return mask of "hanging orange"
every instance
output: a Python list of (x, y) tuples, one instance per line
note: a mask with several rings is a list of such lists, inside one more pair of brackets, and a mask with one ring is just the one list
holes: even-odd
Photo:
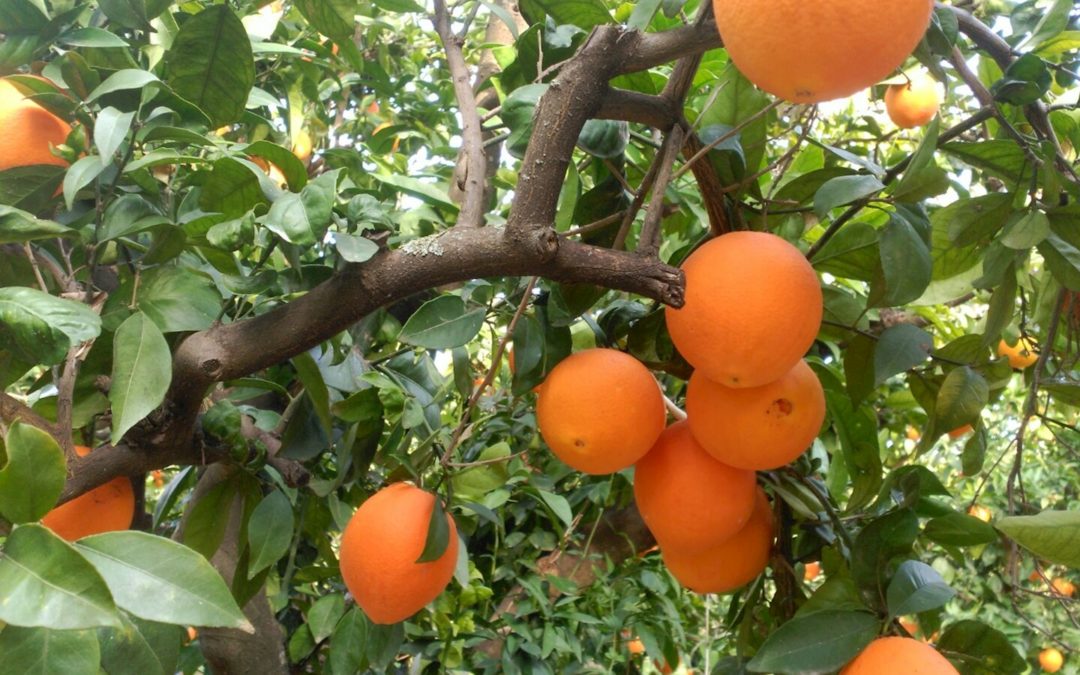
[(4, 141), (0, 145), (0, 171), (18, 167), (45, 164), (67, 167), (67, 162), (52, 154), (49, 147), (64, 144), (71, 129), (66, 122), (25, 96), (9, 81), (0, 78), (0, 127), (3, 131)]
[(875, 639), (871, 643), (840, 671), (840, 675), (958, 675), (958, 671), (948, 660), (929, 645), (913, 638), (891, 636)]
[(760, 232), (739, 231), (720, 236), (705, 243), (690, 255), (682, 265), (686, 277), (685, 302), (681, 309), (666, 308), (665, 315), (670, 335), (679, 352), (706, 378), (731, 388), (756, 387), (777, 380), (794, 367), (813, 343), (819, 329), (823, 312), (823, 297), (816, 274), (802, 253), (794, 246), (776, 235)]
[(458, 556), (458, 539), (455, 523), (447, 513), (449, 539), (446, 549), (438, 559), (428, 562), (417, 562), (424, 549), (436, 496), (404, 482), (392, 484), (376, 492), (359, 507), (350, 520), (343, 534), (340, 551), (340, 567), (343, 579), (349, 591), (371, 621), (378, 624), (393, 624), (407, 619), (436, 598), (451, 581)]
[(774, 469), (789, 463), (801, 455), (813, 441), (821, 427), (826, 412), (825, 397), (820, 381), (805, 361), (799, 361), (789, 372), (776, 381), (754, 388), (734, 389), (710, 381), (697, 370), (690, 379), (686, 400), (689, 426), (699, 444), (715, 458), (737, 468), (759, 470)]
[(648, 369), (633, 357), (617, 350), (597, 348), (575, 353), (558, 363), (540, 386), (536, 410), (538, 425), (543, 439), (559, 459), (577, 470), (592, 474), (607, 474), (629, 467), (647, 453), (663, 430), (666, 417), (663, 397), (658, 384)]
[(933, 7), (933, 0), (731, 0), (713, 0), (714, 15), (725, 47), (737, 68), (758, 87), (788, 101), (807, 104), (848, 96), (868, 87), (892, 74), (914, 50), (928, 28)]
[(931, 121), (937, 113), (940, 103), (940, 97), (936, 83), (931, 78), (921, 77), (908, 82), (889, 86), (884, 97), (887, 114), (899, 128), (912, 128), (922, 126)]
[(740, 530), (750, 517), (754, 507), (755, 472), (731, 467), (714, 459), (695, 441), (686, 422), (677, 422), (666, 429), (649, 453), (635, 465), (634, 492), (637, 505), (643, 519), (659, 543), (663, 552), (668, 545), (686, 551), (702, 551), (727, 540)]

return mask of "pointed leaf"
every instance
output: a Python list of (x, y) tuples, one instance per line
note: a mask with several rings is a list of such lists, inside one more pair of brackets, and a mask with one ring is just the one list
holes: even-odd
[(809, 672), (828, 672), (837, 670), (849, 661), (876, 636), (880, 624), (874, 615), (866, 612), (834, 611), (827, 610), (797, 617), (784, 624), (769, 636), (746, 668), (750, 672), (774, 673)]
[(418, 563), (431, 562), (439, 559), (445, 553), (449, 543), (450, 531), (447, 514), (440, 498), (436, 495), (429, 523), (424, 549), (416, 562)]
[(53, 365), (63, 360), (69, 347), (95, 338), (100, 334), (101, 322), (97, 314), (80, 302), (56, 297), (35, 289), (24, 287), (0, 288), (0, 342), (27, 361)]
[(251, 561), (248, 568), (248, 577), (252, 578), (259, 572), (277, 561), (288, 552), (294, 529), (292, 508), (288, 498), (282, 491), (276, 489), (261, 500), (252, 513), (248, 523), (247, 535)]
[(1055, 563), (1080, 569), (1080, 511), (1046, 511), (1034, 516), (1013, 516), (1004, 518), (994, 523), (997, 528), (1025, 548), (1042, 558)]
[(899, 324), (888, 328), (882, 333), (875, 349), (874, 361), (875, 365), (875, 386), (880, 385), (894, 375), (907, 371), (923, 363), (929, 358), (933, 345), (933, 339), (926, 331), (910, 324)]
[(177, 94), (197, 106), (210, 118), (212, 127), (218, 127), (237, 121), (243, 115), (249, 93), (254, 83), (255, 73), (251, 43), (242, 22), (226, 4), (208, 7), (184, 23), (167, 53), (168, 83)]
[(935, 407), (935, 418), (936, 428), (942, 431), (952, 430), (976, 422), (982, 409), (989, 401), (989, 385), (983, 376), (968, 366), (956, 367), (947, 375), (938, 392)]
[(64, 455), (56, 441), (45, 431), (17, 421), (10, 429), (4, 442), (8, 462), (0, 472), (0, 514), (13, 523), (36, 521), (46, 514), (56, 503), (63, 489), (67, 476)]
[(1012, 645), (1010, 639), (1003, 633), (983, 623), (973, 620), (963, 620), (949, 626), (942, 634), (937, 646), (939, 650), (949, 654), (951, 660), (955, 661), (963, 675), (1003, 674), (1016, 675), (1025, 671), (1028, 665)]
[(100, 658), (98, 642), (95, 633), (89, 630), (53, 630), (46, 628), (27, 628), (11, 625), (0, 630), (0, 652), (3, 656), (4, 671), (21, 675), (98, 675)]
[(135, 531), (115, 531), (83, 538), (75, 546), (108, 583), (119, 606), (134, 615), (147, 620), (186, 625), (239, 628), (250, 632), (251, 626), (233, 599), (223, 579), (207, 560), (191, 549), (169, 539)]
[(884, 189), (884, 185), (877, 177), (868, 175), (855, 175), (853, 176), (842, 176), (831, 179), (819, 188), (814, 198), (814, 210), (819, 218), (823, 218), (834, 208), (851, 203), (875, 194)]
[(97, 119), (94, 128), (94, 140), (101, 158), (102, 164), (108, 164), (113, 155), (120, 146), (130, 129), (135, 116), (134, 112), (124, 113), (110, 106), (102, 110)]
[(152, 411), (163, 401), (171, 381), (172, 372), (170, 350), (160, 330), (144, 313), (137, 312), (124, 321), (116, 331), (113, 346), (113, 366), (109, 398), (113, 408), (112, 443), (118, 443), (128, 430)]
[(10, 206), (0, 205), (0, 244), (13, 243), (19, 243), (41, 239), (79, 236), (77, 231), (52, 221), (37, 218), (32, 214)]
[(476, 336), (483, 324), (485, 313), (484, 307), (466, 311), (466, 303), (457, 295), (444, 295), (424, 303), (407, 321), (400, 332), (399, 340), (406, 343), (430, 349), (448, 349), (466, 344)]
[(910, 560), (902, 563), (890, 582), (887, 592), (887, 601), (890, 614), (894, 617), (931, 610), (945, 605), (956, 593), (944, 580), (936, 570), (922, 562)]
[(0, 564), (0, 621), (19, 626), (64, 629), (95, 628), (101, 626), (120, 626), (119, 617), (109, 589), (92, 565), (72, 547), (43, 526), (36, 524), (16, 526), (6, 542)]

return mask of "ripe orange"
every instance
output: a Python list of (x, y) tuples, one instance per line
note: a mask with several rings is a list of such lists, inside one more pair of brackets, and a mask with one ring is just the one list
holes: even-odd
[(976, 505), (971, 506), (968, 510), (968, 515), (988, 523), (993, 519), (993, 513), (989, 508), (982, 505)]
[(679, 352), (705, 377), (725, 386), (736, 388), (761, 386), (778, 379), (794, 367), (814, 341), (820, 325), (823, 311), (822, 292), (815, 272), (799, 250), (778, 236), (760, 232), (739, 231), (723, 235), (707, 242), (688, 257), (682, 266), (686, 276), (685, 305), (679, 309), (667, 307), (665, 312), (668, 329)]
[(812, 103), (848, 96), (868, 87), (888, 76), (900, 66), (921, 40), (929, 24), (933, 0), (895, 0), (891, 2), (876, 0), (712, 0), (716, 21), (725, 46), (734, 64), (755, 85), (777, 96), (796, 103)]
[(699, 593), (724, 593), (735, 590), (750, 582), (763, 572), (768, 563), (774, 535), (773, 515), (765, 492), (757, 487), (752, 515), (743, 527), (730, 538), (717, 545), (698, 552), (686, 551), (676, 547), (663, 547), (661, 551), (665, 565), (682, 586)]
[(764, 470), (776, 468), (789, 463), (802, 454), (817, 436), (825, 416), (825, 396), (819, 379), (805, 361), (800, 361), (778, 380), (753, 388), (733, 389), (709, 380), (698, 370), (690, 377), (686, 400), (689, 426), (699, 444), (714, 457), (728, 465), (743, 469)]
[(25, 98), (21, 91), (8, 81), (0, 78), (0, 127), (4, 134), (4, 142), (0, 144), (0, 171), (18, 167), (45, 164), (61, 166), (68, 166), (65, 161), (51, 153), (50, 145), (57, 146), (65, 142), (71, 129), (66, 122), (31, 100)]
[(962, 426), (952, 430), (948, 432), (948, 436), (952, 439), (956, 439), (961, 437), (973, 431), (974, 429), (973, 425), (969, 424), (966, 424)]
[(1064, 657), (1060, 651), (1052, 646), (1041, 651), (1038, 658), (1041, 668), (1048, 673), (1055, 673), (1059, 671), (1063, 665), (1064, 661)]
[(636, 464), (634, 478), (634, 492), (637, 505), (644, 521), (661, 546), (662, 554), (667, 546), (690, 552), (702, 551), (721, 543), (735, 535), (749, 519), (754, 507), (755, 475), (752, 471), (734, 468), (720, 462), (707, 453), (694, 439), (686, 422), (677, 422), (666, 429), (646, 456)]
[(360, 506), (350, 520), (343, 534), (340, 551), (340, 568), (345, 584), (367, 616), (376, 624), (393, 624), (407, 619), (437, 597), (446, 587), (452, 578), (458, 555), (458, 538), (454, 520), (448, 514), (449, 540), (445, 552), (435, 561), (417, 563), (424, 549), (435, 496), (408, 483), (394, 483), (378, 491)]
[(896, 125), (902, 128), (912, 128), (925, 125), (936, 115), (940, 104), (940, 97), (936, 83), (931, 78), (920, 77), (906, 83), (890, 85), (886, 91), (884, 98), (887, 114)]
[[(73, 541), (89, 535), (112, 531), (128, 529), (131, 525), (135, 508), (135, 497), (129, 477), (120, 476), (51, 510), (42, 518), (41, 522), (64, 540)], [(91, 452), (90, 448), (83, 446), (75, 446), (76, 454), (81, 457)]]
[(1010, 345), (1004, 340), (1000, 340), (997, 351), (997, 355), (1007, 357), (1010, 365), (1013, 369), (1025, 369), (1036, 363), (1039, 355), (1034, 352), (1035, 344), (1027, 338), (1021, 337), (1015, 345)]
[(639, 655), (645, 653), (646, 650), (643, 642), (638, 638), (634, 638), (626, 643), (628, 652), (632, 655)]
[(804, 568), (804, 581), (809, 582), (814, 580), (821, 574), (821, 567), (820, 562), (815, 561), (807, 563)]
[(891, 636), (875, 639), (871, 643), (840, 671), (840, 675), (959, 675), (957, 671), (948, 660), (927, 644), (912, 638)]
[(1065, 597), (1072, 597), (1075, 593), (1076, 587), (1072, 582), (1064, 578), (1058, 577), (1051, 580), (1051, 588), (1058, 594)]
[(542, 384), (536, 408), (537, 420), (542, 437), (558, 458), (577, 470), (592, 474), (605, 474), (621, 470), (633, 464), (646, 454), (663, 431), (666, 415), (663, 399), (659, 386), (647, 368), (631, 356), (617, 350), (596, 348), (575, 353), (558, 363)]

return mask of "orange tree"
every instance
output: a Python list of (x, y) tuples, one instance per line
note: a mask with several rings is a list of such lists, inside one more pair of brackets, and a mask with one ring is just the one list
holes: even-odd
[[(667, 672), (834, 672), (881, 636), (922, 637), (963, 673), (1024, 673), (1046, 648), (1061, 650), (1064, 672), (1077, 672), (1078, 503), (1080, 278), (1076, 11), (1071, 0), (1007, 1), (926, 5), (716, 0), (716, 18), (731, 29), (732, 63), (710, 4), (676, 0), (462, 0), (281, 1), (5, 0), (0, 13), (0, 599), (0, 651), (10, 672)], [(570, 353), (597, 346), (629, 353), (659, 381), (669, 422), (682, 418), (691, 366), (675, 348), (664, 321), (691, 297), (716, 318), (688, 332), (696, 362), (730, 359), (771, 369), (797, 351), (819, 382), (827, 410), (814, 439), (792, 463), (758, 470), (756, 505), (736, 505), (676, 459), (694, 488), (683, 494), (659, 477), (665, 517), (681, 529), (704, 527), (720, 506), (754, 527), (754, 545), (660, 552), (634, 504), (633, 468), (597, 475), (575, 471), (551, 454), (537, 430), (536, 398), (548, 373)], [(824, 315), (808, 352), (788, 327), (822, 309), (773, 290), (784, 280), (737, 256), (751, 287), (714, 298), (686, 289), (680, 263), (710, 238), (741, 230), (771, 231), (802, 251), (820, 281)], [(653, 423), (608, 399), (602, 367), (547, 408), (556, 421), (596, 425), (605, 443)], [(943, 97), (937, 117), (908, 131), (888, 121), (885, 91), (931, 76)], [(50, 530), (48, 513), (119, 480), (133, 484), (132, 522), (109, 522), (130, 506), (81, 500), (79, 538), (70, 543)], [(341, 542), (354, 510), (386, 486), (406, 480), (438, 497), (374, 505)], [(772, 400), (743, 438), (765, 439), (801, 399)], [(725, 595), (695, 595), (685, 569)], [(924, 13), (913, 32), (892, 5)], [(709, 330), (753, 316), (714, 341)], [(767, 296), (771, 313), (746, 309)], [(848, 77), (866, 65), (871, 82)]]

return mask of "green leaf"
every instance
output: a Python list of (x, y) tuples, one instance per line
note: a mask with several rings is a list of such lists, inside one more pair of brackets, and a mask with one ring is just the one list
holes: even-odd
[(3, 445), (7, 458), (7, 463), (0, 471), (0, 514), (13, 523), (23, 523), (38, 520), (54, 507), (63, 489), (67, 476), (66, 465), (63, 452), (55, 440), (45, 431), (17, 421), (9, 429)]
[(975, 431), (965, 443), (961, 456), (961, 460), (962, 472), (964, 476), (975, 476), (982, 470), (985, 460), (987, 448), (987, 433), (981, 428)]
[(37, 218), (30, 213), (5, 205), (0, 205), (0, 244), (26, 242), (41, 239), (78, 236), (77, 231), (52, 221)]
[(924, 529), (925, 536), (938, 543), (948, 546), (974, 546), (990, 543), (998, 539), (992, 526), (975, 517), (960, 513), (954, 512), (929, 520)]
[(836, 375), (824, 367), (815, 367), (815, 373), (819, 376), (825, 391), (829, 419), (837, 432), (843, 457), (843, 465), (852, 480), (853, 490), (848, 498), (847, 511), (855, 510), (867, 504), (877, 493), (882, 481), (881, 451), (877, 433), (877, 420), (873, 410), (868, 406), (854, 406), (844, 385)]
[(373, 257), (379, 250), (379, 246), (373, 241), (361, 236), (342, 233), (334, 233), (334, 241), (338, 252), (345, 261), (352, 263), (363, 263)]
[(455, 214), (458, 210), (458, 205), (451, 200), (445, 187), (404, 175), (373, 173), (369, 173), (369, 177), (397, 188), (403, 192), (433, 206), (445, 209)]
[(933, 166), (933, 159), (937, 148), (940, 125), (940, 117), (935, 117), (926, 128), (922, 139), (903, 175), (891, 191), (894, 196), (900, 196), (910, 191), (916, 181), (916, 176), (925, 169)]
[(905, 508), (885, 514), (866, 525), (856, 538), (852, 558), (851, 568), (852, 576), (856, 583), (865, 590), (872, 592), (874, 597), (878, 597), (891, 572), (890, 566), (894, 559), (901, 556), (908, 557), (919, 532), (919, 520), (913, 510)]
[[(46, 209), (51, 202), (57, 190), (62, 184), (65, 173), (65, 167), (53, 165), (33, 165), (22, 167), (16, 167), (0, 171), (0, 205), (14, 207), (28, 213), (39, 213)], [(7, 236), (4, 231), (8, 229), (7, 216), (0, 216), (0, 238)], [(19, 225), (12, 225), (16, 232)]]
[(67, 208), (71, 210), (78, 192), (91, 183), (107, 168), (108, 164), (102, 157), (95, 155), (88, 155), (77, 160), (68, 170), (63, 179), (63, 192)]
[(243, 215), (257, 205), (267, 203), (261, 184), (262, 180), (270, 181), (255, 165), (248, 166), (244, 163), (229, 157), (224, 157), (214, 162), (211, 172), (207, 179), (200, 196), (199, 204), (206, 211), (223, 213), (230, 218), (235, 218)]
[(1012, 195), (1008, 193), (995, 193), (966, 200), (960, 200), (936, 212), (930, 217), (933, 225), (942, 224), (947, 230), (949, 239), (955, 246), (962, 247), (985, 242), (1003, 225), (1012, 211)]
[(238, 483), (236, 479), (228, 479), (219, 483), (203, 494), (189, 509), (182, 533), (182, 539), (184, 544), (210, 560), (222, 542), (228, 518), (221, 517), (231, 509), (233, 500), (237, 495)]
[(573, 521), (573, 512), (567, 499), (561, 495), (556, 494), (545, 490), (536, 490), (544, 502), (567, 528), (572, 527)]
[(838, 670), (874, 639), (879, 629), (879, 623), (876, 617), (868, 612), (838, 611), (826, 610), (794, 618), (781, 626), (769, 636), (746, 668), (749, 672), (778, 673), (807, 672), (828, 672)]
[(821, 248), (813, 260), (814, 268), (820, 272), (827, 272), (836, 276), (870, 282), (880, 265), (879, 240), (879, 231), (868, 223), (862, 222), (853, 222), (843, 228)]
[(495, 489), (505, 486), (509, 477), (507, 462), (494, 461), (511, 455), (511, 449), (508, 443), (502, 441), (485, 448), (473, 461), (491, 463), (465, 468), (451, 477), (451, 482), (455, 496), (469, 500), (479, 500)]
[(337, 41), (351, 38), (355, 21), (356, 4), (350, 0), (298, 0), (296, 6), (302, 15), (306, 18), (313, 28)]
[(940, 651), (947, 653), (962, 675), (1018, 675), (1028, 669), (1027, 663), (1015, 649), (1005, 634), (980, 622), (972, 620), (963, 620), (951, 625), (943, 632), (937, 646)]
[(130, 129), (135, 116), (134, 112), (124, 113), (110, 106), (103, 109), (99, 114), (94, 127), (94, 141), (97, 146), (100, 155), (102, 164), (108, 164), (114, 154), (122, 144)]
[(956, 593), (944, 580), (939, 573), (927, 564), (917, 561), (909, 560), (901, 564), (888, 586), (887, 601), (890, 615), (894, 617), (922, 612), (944, 606)]
[(136, 296), (138, 309), (153, 321), (163, 333), (195, 331), (208, 329), (219, 315), (222, 298), (208, 278), (191, 270), (176, 266), (165, 266), (145, 271)]
[(62, 361), (70, 347), (95, 338), (100, 334), (101, 322), (97, 314), (81, 302), (55, 297), (35, 289), (24, 287), (7, 287), (0, 290), (0, 342), (27, 361), (40, 363), (44, 365), (54, 365)]
[(329, 436), (332, 430), (329, 405), (329, 391), (316, 362), (309, 353), (305, 352), (293, 357), (292, 362), (316, 413), (325, 433)]
[(247, 577), (252, 578), (260, 571), (275, 563), (288, 552), (294, 529), (292, 508), (288, 498), (282, 491), (275, 489), (263, 498), (253, 511), (248, 523), (247, 534), (248, 544), (251, 551)]
[(745, 153), (745, 168), (751, 172), (759, 168), (764, 156), (770, 120), (768, 115), (758, 115), (770, 104), (770, 98), (747, 79), (730, 61), (711, 85), (715, 100), (702, 115), (698, 123), (703, 130), (713, 125), (723, 125), (729, 128), (742, 127), (737, 139), (739, 148)]
[(185, 546), (166, 538), (136, 531), (115, 531), (83, 538), (75, 546), (106, 580), (118, 605), (126, 611), (145, 620), (184, 625), (237, 628), (250, 632), (251, 626), (231, 595), (219, 573), (199, 554)]
[(100, 28), (87, 27), (76, 29), (58, 37), (58, 42), (69, 46), (97, 48), (129, 48), (128, 42), (113, 33)]
[(362, 672), (367, 668), (367, 643), (370, 624), (363, 612), (358, 608), (351, 608), (337, 624), (331, 637), (328, 661), (333, 675), (344, 675)]
[(1045, 511), (1035, 516), (1012, 516), (1001, 519), (994, 524), (997, 528), (1022, 546), (1042, 558), (1051, 562), (1080, 569), (1080, 511)]
[(956, 367), (947, 375), (938, 392), (935, 408), (935, 427), (943, 433), (976, 422), (983, 407), (989, 402), (989, 385), (983, 376), (968, 366)]
[(587, 30), (595, 26), (612, 22), (612, 17), (601, 0), (526, 0), (520, 4), (520, 11), (530, 19), (530, 23), (538, 22), (543, 23), (542, 18), (545, 14), (553, 19), (557, 25), (574, 25)]
[(249, 38), (241, 21), (227, 5), (215, 5), (205, 9), (183, 23), (166, 55), (168, 74), (167, 82), (177, 94), (194, 104), (209, 117), (214, 128), (235, 122), (243, 115), (248, 96), (255, 79), (254, 61)]
[(18, 525), (7, 539), (0, 562), (0, 609), (0, 621), (17, 626), (62, 629), (78, 629), (121, 625), (108, 587), (91, 564), (77, 553), (75, 549), (40, 524)]
[(309, 182), (306, 168), (299, 158), (289, 150), (281, 146), (266, 140), (261, 140), (244, 147), (243, 152), (250, 156), (261, 157), (277, 167), (285, 177), (289, 187), (293, 191), (299, 191)]
[(302, 246), (312, 246), (321, 242), (329, 226), (332, 208), (336, 197), (336, 188), (339, 172), (335, 170), (321, 175), (302, 189), (300, 193), (286, 193), (274, 201), (269, 212), (261, 220), (270, 230), (287, 241)]
[(844, 375), (850, 400), (854, 406), (859, 406), (874, 389), (874, 353), (876, 346), (876, 342), (868, 336), (857, 333), (851, 340), (844, 351), (843, 365), (844, 369)]
[(94, 632), (89, 630), (53, 630), (46, 628), (26, 628), (9, 624), (0, 633), (0, 652), (3, 656), (4, 671), (21, 675), (98, 675), (100, 655), (98, 641)]
[[(1012, 140), (1000, 139), (972, 143), (964, 142), (951, 142), (941, 146), (943, 150), (959, 158), (970, 165), (1009, 182), (1021, 182), (1030, 178), (1032, 171), (1029, 160), (1020, 146)], [(964, 203), (968, 200), (962, 200), (956, 204)]]
[(852, 176), (842, 176), (831, 179), (819, 188), (814, 198), (814, 210), (819, 218), (824, 218), (834, 208), (844, 205), (869, 197), (883, 190), (885, 186), (877, 177), (869, 175), (854, 175)]
[(440, 498), (436, 495), (434, 501), (426, 536), (424, 548), (416, 562), (421, 563), (436, 561), (446, 552), (451, 534), (447, 515)]
[(49, 24), (49, 17), (43, 3), (38, 0), (15, 0), (0, 6), (0, 32), (9, 33), (35, 33), (43, 30)]
[(91, 102), (107, 94), (117, 91), (136, 89), (141, 89), (160, 82), (157, 76), (144, 70), (131, 68), (120, 70), (111, 75), (91, 92), (87, 98), (87, 102)]
[[(176, 668), (169, 668), (162, 662), (171, 660), (175, 665), (175, 656), (170, 660), (170, 654), (166, 653), (159, 657), (154, 648), (132, 620), (124, 617), (123, 628), (98, 628), (98, 640), (101, 652), (101, 668), (110, 675), (166, 675), (174, 672)], [(162, 626), (174, 634), (177, 653), (180, 643), (182, 627), (176, 626)], [(147, 622), (143, 622), (143, 626), (152, 626)]]
[(1057, 281), (1071, 290), (1080, 292), (1080, 250), (1058, 235), (1052, 232), (1036, 247), (1045, 260), (1047, 266)]
[(996, 100), (1020, 106), (1034, 103), (1040, 99), (1049, 91), (1053, 81), (1052, 76), (1045, 62), (1037, 56), (1029, 53), (1022, 56), (1009, 65), (1002, 78), (993, 84), (990, 89)]
[(885, 294), (881, 304), (885, 306), (899, 306), (918, 299), (930, 284), (932, 276), (932, 261), (930, 251), (926, 243), (912, 225), (902, 218), (892, 215), (881, 233), (880, 242), (880, 256), (885, 285)]
[(466, 311), (466, 303), (457, 295), (442, 295), (423, 304), (406, 322), (399, 335), (399, 340), (405, 343), (429, 349), (448, 349), (466, 344), (476, 336), (482, 327), (486, 311), (481, 307)]
[(629, 139), (629, 127), (625, 121), (615, 120), (590, 119), (583, 126), (577, 142), (578, 146), (587, 153), (600, 158), (613, 158), (621, 156), (624, 152)]
[(136, 312), (124, 321), (116, 331), (113, 343), (113, 363), (109, 399), (112, 405), (112, 443), (118, 443), (127, 431), (151, 412), (163, 401), (172, 378), (171, 355), (167, 342), (155, 323), (140, 312)]
[(887, 328), (880, 336), (874, 354), (875, 372), (874, 386), (880, 385), (894, 375), (905, 372), (923, 363), (928, 359), (933, 348), (933, 339), (926, 331), (910, 324), (899, 324)]
[(1050, 222), (1045, 213), (1037, 209), (1022, 213), (1017, 218), (1010, 218), (1006, 225), (1001, 238), (1001, 243), (1010, 248), (1018, 250), (1023, 250), (1039, 245), (1050, 233)]
[(313, 639), (317, 642), (321, 642), (332, 634), (336, 626), (345, 613), (345, 605), (344, 596), (338, 592), (320, 597), (307, 612), (307, 624), (311, 630)]

